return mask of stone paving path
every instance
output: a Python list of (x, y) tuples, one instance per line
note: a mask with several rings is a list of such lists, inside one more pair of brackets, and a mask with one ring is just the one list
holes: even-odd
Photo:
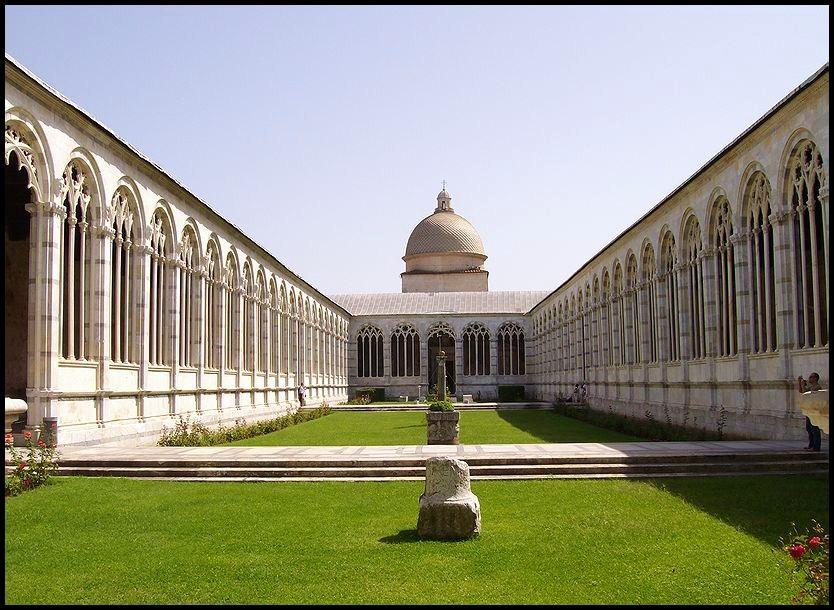
[[(60, 458), (76, 460), (150, 460), (181, 461), (213, 459), (226, 459), (244, 461), (268, 458), (341, 461), (346, 460), (352, 461), (425, 457), (447, 455), (466, 459), (470, 457), (552, 457), (556, 458), (583, 457), (648, 457), (713, 455), (734, 455), (770, 453), (775, 454), (800, 452), (805, 445), (804, 441), (758, 441), (649, 442), (524, 444), (438, 445), (372, 446), (281, 446), (259, 447), (250, 446), (172, 447), (65, 446), (59, 448)], [(828, 441), (823, 443), (822, 455), (828, 457)], [(10, 455), (6, 452), (7, 464)]]

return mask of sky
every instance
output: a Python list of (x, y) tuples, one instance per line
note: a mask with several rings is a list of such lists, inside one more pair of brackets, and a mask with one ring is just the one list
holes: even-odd
[(405, 245), (413, 227), (433, 210), (444, 179), (455, 210), (477, 228), (485, 245), (490, 290), (553, 290), (609, 242), (673, 190), (829, 59), (829, 7), (291, 7), (5, 7), (5, 51), (155, 162), (296, 273), (325, 293), (400, 292)]

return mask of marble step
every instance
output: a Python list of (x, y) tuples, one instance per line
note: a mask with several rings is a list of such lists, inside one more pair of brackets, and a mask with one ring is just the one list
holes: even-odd
[[(182, 464), (173, 467), (103, 466), (61, 466), (57, 472), (57, 476), (117, 476), (143, 478), (188, 478), (203, 479), (229, 477), (243, 479), (255, 478), (274, 479), (307, 478), (315, 479), (422, 478), (425, 473), (424, 467), (391, 466), (387, 467), (345, 466), (316, 467), (310, 468), (237, 466), (233, 467), (197, 467)], [(638, 474), (658, 476), (669, 474), (683, 474), (753, 472), (828, 472), (828, 460), (779, 461), (774, 460), (753, 462), (663, 463), (636, 464), (614, 463), (564, 464), (526, 464), (475, 466), (470, 467), (470, 473), (474, 478), (485, 477), (501, 478), (512, 476)]]
[[(173, 467), (203, 467), (226, 468), (240, 467), (257, 468), (306, 468), (329, 467), (354, 468), (424, 467), (426, 459), (431, 455), (376, 458), (354, 458), (337, 456), (306, 459), (295, 457), (284, 458), (280, 456), (270, 457), (171, 457), (151, 459), (147, 458), (90, 457), (60, 459), (61, 467), (129, 467), (146, 468)], [(750, 463), (779, 461), (812, 462), (821, 461), (828, 462), (828, 453), (787, 452), (691, 454), (621, 455), (617, 456), (581, 455), (560, 456), (544, 455), (482, 455), (461, 457), (471, 468), (481, 466), (587, 464), (629, 464), (678, 463), (745, 462)], [(455, 457), (453, 451), (447, 454)]]

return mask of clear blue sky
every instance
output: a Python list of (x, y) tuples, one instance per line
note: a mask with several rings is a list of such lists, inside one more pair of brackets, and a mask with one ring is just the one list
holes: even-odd
[(446, 178), (456, 211), (474, 223), (485, 243), (491, 290), (551, 290), (829, 59), (828, 7), (522, 7), (5, 7), (6, 51), (172, 174), (297, 273), (325, 292), (399, 292), (405, 242), (416, 222), (433, 211), (441, 180)]

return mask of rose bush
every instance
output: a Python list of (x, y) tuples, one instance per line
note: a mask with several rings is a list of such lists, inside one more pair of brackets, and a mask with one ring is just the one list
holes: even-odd
[(5, 435), (5, 445), (10, 454), (12, 470), (5, 478), (5, 496), (15, 496), (27, 490), (46, 484), (53, 473), (57, 470), (56, 451), (54, 444), (49, 440), (39, 439), (36, 443), (32, 443), (32, 432), (26, 431), (23, 436), (26, 443), (26, 453), (20, 452), (13, 445), (13, 437), (10, 433)]
[(812, 525), (808, 531), (800, 533), (796, 530), (795, 526), (787, 539), (782, 540), (782, 547), (795, 561), (795, 571), (804, 573), (804, 578), (801, 590), (792, 600), (796, 603), (812, 603), (820, 605), (829, 605), (829, 535), (825, 533), (823, 526), (812, 519)]

